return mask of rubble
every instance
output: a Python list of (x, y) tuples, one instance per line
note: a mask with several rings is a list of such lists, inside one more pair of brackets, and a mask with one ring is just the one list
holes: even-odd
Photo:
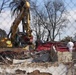
[(40, 72), (39, 70), (34, 70), (33, 72), (29, 73), (26, 74), (29, 75), (52, 75), (52, 74), (44, 72)]
[[(34, 75), (36, 72), (36, 75), (71, 75), (69, 74), (71, 70), (67, 67), (65, 63), (71, 62), (72, 60), (72, 53), (68, 52), (61, 52), (57, 51), (56, 53), (53, 49), (50, 51), (23, 51), (19, 52), (11, 51), (12, 50), (8, 51), (9, 50), (0, 52), (0, 73), (3, 75), (7, 75), (5, 74), (10, 75), (26, 75), (24, 74), (30, 75)], [(76, 59), (75, 57), (74, 57), (76, 53), (74, 52), (73, 58)], [(74, 70), (76, 70), (76, 67), (74, 67)], [(76, 62), (72, 63), (75, 64), (75, 63)], [(57, 60), (58, 58), (58, 62)], [(2, 61), (2, 65), (1, 63)]]
[[(46, 75), (52, 75), (50, 74), (55, 75), (62, 75), (62, 73), (65, 75), (66, 75), (67, 71), (67, 67), (63, 64), (53, 63), (45, 62), (47, 63), (33, 63), (23, 62), (25, 63), (18, 64), (14, 64), (7, 66), (8, 65), (3, 66), (5, 65), (1, 66), (0, 67), (0, 72), (3, 73), (4, 71), (5, 75), (7, 74), (5, 73), (12, 74), (16, 74), (14, 75), (19, 74), (23, 75), (24, 73), (28, 75), (29, 72), (29, 74), (35, 72), (33, 73), (37, 73), (35, 71), (37, 70), (41, 72), (36, 75), (40, 74), (38, 75), (43, 75), (43, 74)], [(44, 74), (44, 73), (45, 73), (46, 74)]]
[(24, 70), (17, 69), (16, 71), (15, 69), (15, 73), (18, 74), (25, 74), (27, 72)]
[(68, 52), (58, 52), (58, 60), (59, 62), (63, 62), (67, 63), (68, 62), (72, 62), (72, 53)]
[(52, 61), (51, 56), (49, 52), (50, 51), (42, 51), (34, 56), (37, 56), (35, 57), (34, 57), (33, 62), (48, 62)]

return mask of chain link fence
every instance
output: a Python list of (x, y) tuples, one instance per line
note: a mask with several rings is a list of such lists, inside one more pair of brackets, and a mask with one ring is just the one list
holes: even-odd
[(76, 31), (76, 24), (75, 26), (76, 20), (75, 22), (76, 18), (75, 16), (76, 10), (76, 1), (72, 0), (64, 0), (65, 5), (66, 9), (66, 11), (69, 13), (66, 14), (69, 20), (69, 24), (68, 22), (67, 26), (65, 30), (61, 35), (64, 34), (64, 36), (70, 36), (74, 37), (76, 32), (75, 29)]
[[(68, 20), (68, 22), (66, 28), (62, 31), (64, 32), (62, 32), (58, 35), (57, 39), (60, 40), (68, 36), (72, 37), (76, 42), (76, 0), (62, 0), (64, 3), (67, 13), (63, 13), (67, 16)], [(11, 11), (10, 8), (5, 8), (1, 11), (0, 16), (0, 29), (5, 30), (7, 34), (9, 33), (10, 29), (11, 26), (15, 18), (13, 17), (12, 19), (11, 15)], [(64, 68), (61, 70), (64, 70), (64, 71), (63, 73), (59, 74), (60, 75), (76, 75), (76, 52), (73, 53), (72, 56), (68, 53), (62, 53), (64, 52), (60, 53), (59, 53), (58, 57), (59, 55), (59, 61), (62, 62), (62, 61), (65, 62), (63, 60), (69, 61), (73, 56), (74, 58), (71, 63), (69, 62), (71, 64), (67, 65), (67, 71), (68, 69), (67, 74), (65, 74), (65, 71), (65, 70), (64, 69), (66, 68)], [(19, 27), (21, 31), (22, 29), (21, 24)], [(40, 2), (39, 0), (39, 3), (42, 3), (42, 1)]]
[[(69, 21), (69, 24), (68, 22), (67, 26), (61, 34), (60, 32), (60, 38), (64, 38), (66, 36), (73, 36), (74, 38), (76, 31), (75, 32), (76, 28), (76, 24), (75, 26), (76, 20), (76, 15), (75, 17), (76, 11), (76, 1), (72, 0), (65, 0), (63, 1), (66, 8), (67, 13), (64, 13), (67, 17)], [(10, 9), (5, 8), (4, 11), (3, 9), (1, 14), (0, 12), (0, 28), (4, 30), (8, 33), (12, 24), (14, 19), (12, 18), (11, 17), (11, 13)]]
[[(73, 37), (73, 39), (76, 35), (76, 30), (75, 32), (76, 28), (76, 24), (75, 26), (76, 20), (76, 15), (75, 17), (76, 11), (76, 1), (74, 0), (62, 0), (64, 3), (64, 7), (65, 5), (66, 11), (68, 13), (64, 13), (67, 18), (68, 18), (68, 23), (65, 25), (67, 25), (66, 28), (64, 28), (63, 32), (60, 32), (56, 39), (59, 40), (60, 38), (60, 40), (68, 36)], [(6, 31), (7, 35), (8, 34), (11, 26), (14, 20), (14, 16), (12, 19), (11, 14), (11, 10), (8, 8), (4, 8), (0, 14), (0, 28)], [(41, 1), (39, 1), (39, 4), (43, 2)], [(20, 25), (20, 28), (22, 31), (21, 27)], [(31, 15), (32, 15), (32, 14), (31, 13)]]

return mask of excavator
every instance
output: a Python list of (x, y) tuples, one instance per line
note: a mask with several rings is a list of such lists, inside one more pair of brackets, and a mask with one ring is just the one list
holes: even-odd
[[(13, 23), (12, 24), (11, 29), (10, 27), (10, 31), (8, 35), (8, 38), (3, 39), (2, 41), (4, 42), (4, 40), (6, 41), (7, 45), (7, 47), (18, 46), (17, 44), (19, 44), (19, 42), (22, 43), (20, 42), (21, 40), (25, 41), (25, 43), (29, 44), (33, 43), (29, 41), (33, 39), (33, 36), (31, 35), (32, 31), (30, 27), (30, 12), (29, 8), (30, 10), (30, 5), (28, 1), (29, 0), (26, 0), (24, 5), (23, 6), (21, 11), (15, 19)], [(20, 23), (23, 18), (25, 18), (25, 22), (24, 25), (25, 23), (24, 28), (26, 32), (24, 34), (23, 32), (21, 33), (18, 32), (18, 27)], [(19, 39), (17, 42), (18, 37)]]

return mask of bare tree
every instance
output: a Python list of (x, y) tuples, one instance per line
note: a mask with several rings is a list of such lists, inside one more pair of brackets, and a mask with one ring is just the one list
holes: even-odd
[(0, 13), (1, 13), (3, 9), (7, 8), (9, 5), (10, 0), (2, 0), (0, 4)]
[[(45, 30), (46, 28), (48, 32), (47, 41), (54, 41), (56, 37), (60, 32), (60, 30), (61, 32), (63, 28), (67, 26), (66, 25), (67, 20), (66, 16), (64, 16), (65, 9), (64, 4), (62, 1), (56, 0), (51, 1), (53, 0), (45, 0), (47, 1), (43, 0), (43, 7), (41, 7), (37, 6), (34, 2), (33, 4), (34, 8), (33, 11), (34, 9), (34, 15), (36, 15), (35, 19), (38, 18), (35, 22), (35, 26), (36, 25), (43, 27)], [(44, 33), (45, 32), (41, 33), (44, 34)]]
[(33, 0), (35, 1), (31, 1), (31, 5), (32, 17), (33, 17), (32, 22), (32, 28), (34, 32), (35, 30), (35, 33), (36, 39), (40, 40), (41, 36), (41, 30), (40, 32), (41, 27), (39, 26), (41, 26), (40, 22), (41, 23), (40, 21), (41, 19), (39, 15), (41, 15), (37, 12), (39, 12), (38, 8), (39, 10), (38, 6), (39, 8), (38, 4), (37, 6), (38, 0)]

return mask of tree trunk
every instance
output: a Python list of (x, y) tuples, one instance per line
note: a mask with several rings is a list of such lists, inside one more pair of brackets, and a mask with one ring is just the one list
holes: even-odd
[(47, 42), (50, 41), (51, 41), (50, 30), (48, 30)]
[(57, 19), (56, 8), (55, 10), (55, 19), (54, 17), (55, 21), (53, 27), (53, 33), (52, 37), (53, 35), (52, 41), (56, 40), (55, 39), (55, 35), (56, 25), (56, 17)]

